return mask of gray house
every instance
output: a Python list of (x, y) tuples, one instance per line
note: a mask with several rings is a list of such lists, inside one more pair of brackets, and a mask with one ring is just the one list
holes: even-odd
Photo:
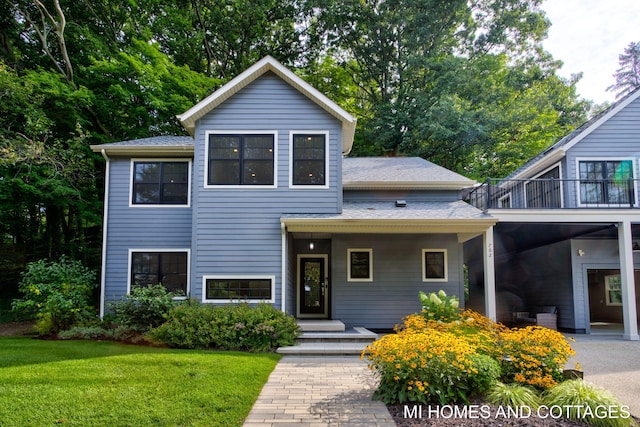
[(105, 311), (107, 302), (125, 296), (132, 287), (158, 283), (204, 303), (267, 302), (299, 318), (334, 319), (352, 326), (389, 329), (408, 314), (419, 310), (417, 292), (444, 289), (448, 294), (463, 295), (464, 243), (479, 236), (474, 247), (485, 275), (484, 305), (487, 313), (496, 315), (493, 296), (492, 229), (497, 219), (462, 201), (462, 190), (475, 184), (466, 178), (419, 158), (349, 158), (357, 120), (271, 57), (267, 56), (179, 117), (190, 137), (158, 137), (92, 146), (106, 158), (101, 312)]
[[(474, 189), (468, 197), (469, 202), (499, 220), (494, 229), (495, 255), (495, 286), (498, 320), (510, 322), (518, 311), (535, 311), (535, 307), (554, 307), (557, 311), (558, 328), (571, 332), (588, 333), (619, 327), (625, 339), (638, 340), (638, 284), (640, 277), (640, 218), (638, 186), (640, 175), (640, 90), (636, 90), (543, 152), (505, 179), (491, 179)], [(482, 250), (482, 243), (476, 240), (467, 242), (465, 256), (468, 262), (472, 293), (484, 294), (483, 266), (474, 261)]]

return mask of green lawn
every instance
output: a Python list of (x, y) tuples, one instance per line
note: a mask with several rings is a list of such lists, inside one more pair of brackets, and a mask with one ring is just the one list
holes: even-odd
[(0, 338), (0, 426), (197, 426), (241, 426), (280, 356), (273, 354), (260, 354), (164, 349), (91, 341), (46, 341), (27, 338)]

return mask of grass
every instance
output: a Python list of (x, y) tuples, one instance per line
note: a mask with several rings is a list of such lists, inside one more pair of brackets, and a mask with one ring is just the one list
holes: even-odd
[(1, 338), (0, 343), (0, 425), (4, 427), (13, 426), (214, 426), (241, 426), (279, 358), (277, 354), (259, 354), (165, 349), (127, 345), (108, 342), (80, 341), (47, 341), (24, 338)]

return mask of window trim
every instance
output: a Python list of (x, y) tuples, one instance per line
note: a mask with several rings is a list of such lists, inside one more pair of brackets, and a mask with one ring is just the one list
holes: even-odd
[[(448, 258), (447, 249), (428, 248), (428, 249), (423, 248), (421, 252), (422, 274), (422, 282), (448, 282)], [(426, 261), (426, 253), (444, 253), (444, 278), (427, 278), (426, 275), (427, 268)]]
[[(528, 178), (523, 187), (523, 201), (525, 208), (529, 208), (527, 201), (527, 187), (533, 180), (533, 182), (541, 176), (547, 173), (556, 168), (558, 168), (559, 179), (561, 184), (563, 177), (563, 170), (561, 162), (557, 162), (543, 170), (534, 175), (532, 178)], [(564, 193), (562, 185), (560, 185), (560, 204), (559, 208), (564, 208)], [(529, 209), (547, 209), (545, 208), (534, 208)]]
[[(329, 178), (330, 148), (329, 139), (330, 135), (329, 131), (309, 130), (290, 130), (289, 135), (289, 189), (329, 189)], [(294, 160), (293, 156), (294, 150), (294, 136), (299, 134), (310, 135), (324, 135), (325, 139), (325, 183), (322, 185), (296, 185), (293, 183), (294, 171)]]
[[(192, 174), (192, 159), (188, 158), (131, 158), (130, 160), (129, 173), (129, 208), (191, 208), (191, 192)], [(187, 171), (187, 202), (186, 204), (134, 203), (135, 194), (134, 193), (135, 165), (136, 162), (145, 163), (167, 163), (184, 162), (188, 164)]]
[[(622, 299), (622, 288), (621, 275), (617, 274), (613, 275), (604, 276), (605, 282), (605, 290), (606, 306), (622, 306), (622, 302), (611, 302), (611, 296), (610, 292), (614, 291), (619, 292)], [(612, 290), (610, 288), (610, 279), (615, 277), (618, 281), (620, 286), (620, 290), (616, 289)]]
[(186, 270), (186, 295), (174, 298), (174, 300), (186, 300), (190, 294), (190, 278), (191, 256), (191, 250), (188, 248), (129, 248), (128, 251), (127, 285), (127, 295), (131, 294), (132, 284), (132, 273), (133, 261), (132, 257), (134, 253), (187, 253)]
[[(278, 130), (207, 130), (205, 133), (204, 156), (204, 172), (203, 183), (205, 189), (273, 189), (277, 188), (278, 178)], [(208, 182), (209, 168), (209, 144), (211, 135), (259, 135), (261, 134), (268, 134), (273, 135), (274, 146), (273, 159), (273, 183), (264, 185), (231, 185), (209, 184)]]
[[(347, 265), (347, 282), (373, 282), (373, 248), (347, 248), (347, 257), (346, 261)], [(352, 277), (352, 273), (351, 254), (354, 252), (363, 252), (368, 253), (369, 257), (369, 277), (365, 278), (356, 278)]]
[(631, 168), (633, 184), (634, 200), (633, 206), (638, 208), (638, 184), (636, 180), (637, 173), (636, 158), (632, 157), (578, 157), (575, 159), (576, 195), (577, 207), (588, 207), (611, 206), (622, 207), (631, 205), (628, 203), (583, 203), (581, 198), (580, 187), (581, 183), (580, 172), (580, 162), (588, 162), (631, 161)]
[[(203, 275), (202, 282), (202, 303), (229, 304), (234, 304), (239, 302), (260, 303), (264, 303), (275, 304), (275, 289), (276, 275), (271, 275), (255, 274), (257, 275), (245, 274), (240, 275), (234, 274), (219, 274), (217, 275)], [(235, 280), (269, 280), (271, 283), (271, 298), (267, 300), (263, 299), (206, 299), (206, 283), (208, 279)]]

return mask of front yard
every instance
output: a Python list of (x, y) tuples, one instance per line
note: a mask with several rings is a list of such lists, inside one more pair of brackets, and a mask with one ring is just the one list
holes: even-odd
[(0, 423), (3, 427), (56, 425), (83, 426), (241, 426), (279, 358), (277, 354), (263, 354), (165, 349), (121, 344), (110, 342), (78, 341), (50, 341), (14, 337), (0, 339)]

